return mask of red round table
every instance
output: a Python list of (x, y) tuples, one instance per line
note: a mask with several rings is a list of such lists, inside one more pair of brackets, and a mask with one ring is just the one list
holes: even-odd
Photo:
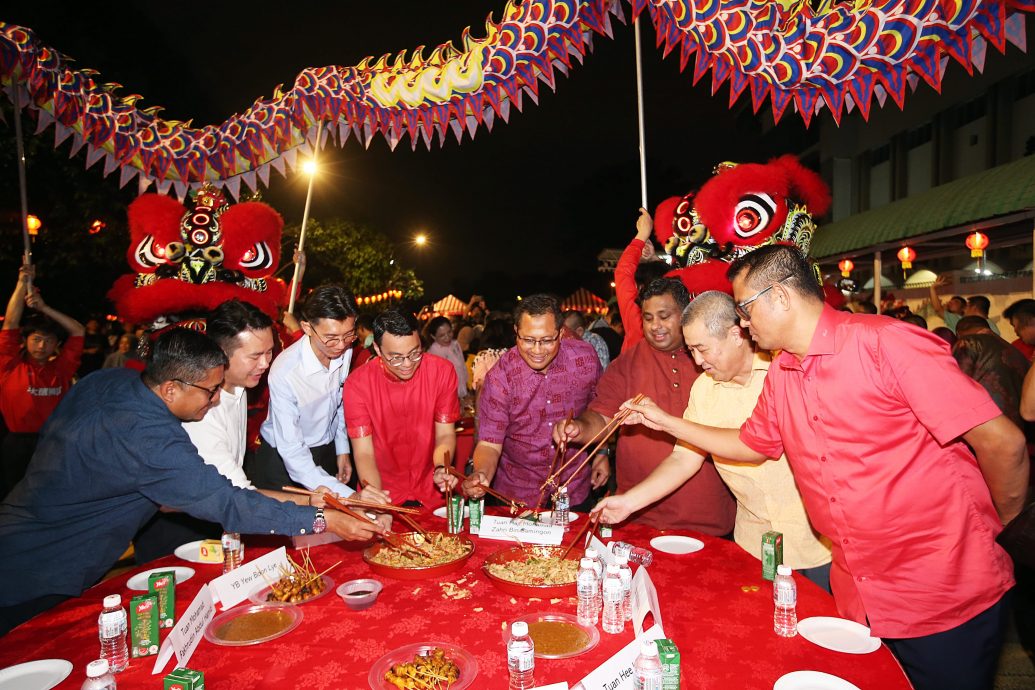
[[(414, 642), (439, 641), (460, 645), (477, 659), (480, 673), (472, 688), (506, 688), (506, 654), (500, 631), (505, 622), (532, 611), (576, 612), (574, 597), (557, 602), (515, 599), (495, 588), (480, 569), (486, 556), (511, 544), (474, 537), (476, 551), (463, 569), (437, 580), (403, 581), (374, 576), (360, 557), (361, 546), (341, 542), (312, 548), (310, 557), (321, 570), (343, 560), (329, 575), (338, 583), (361, 577), (375, 577), (385, 585), (375, 606), (355, 613), (334, 593), (302, 606), (304, 618), (300, 626), (281, 638), (256, 646), (226, 648), (202, 639), (188, 665), (204, 672), (207, 690), (244, 690), (258, 687), (367, 689), (367, 674), (374, 661), (389, 651)], [(843, 654), (820, 648), (799, 636), (787, 639), (774, 635), (771, 583), (762, 579), (760, 563), (730, 541), (693, 534), (705, 543), (703, 550), (678, 557), (657, 552), (649, 571), (658, 590), (665, 631), (681, 651), (683, 689), (769, 689), (781, 675), (797, 670), (817, 670), (840, 676), (862, 689), (896, 690), (912, 687), (886, 646), (868, 655)], [(58, 688), (77, 689), (85, 676), (85, 664), (98, 657), (97, 620), (104, 595), (118, 592), (126, 603), (137, 592), (127, 589), (128, 573), (102, 583), (13, 630), (0, 643), (0, 668), (35, 659), (62, 658), (74, 663), (73, 673)], [(573, 685), (634, 638), (629, 623), (620, 635), (601, 634), (600, 645), (583, 655), (565, 660), (536, 660), (537, 685), (566, 681)], [(197, 573), (177, 588), (177, 616), (182, 613), (204, 583), (221, 574), (221, 565), (189, 564), (171, 555), (147, 566), (190, 565)], [(798, 576), (798, 618), (837, 615), (832, 598), (812, 583)], [(117, 677), (120, 689), (160, 687), (162, 675), (151, 676), (155, 656), (131, 660), (129, 668)], [(636, 524), (614, 529), (614, 538), (645, 546), (659, 532)], [(248, 539), (247, 559), (254, 558), (285, 542), (272, 538)], [(451, 582), (470, 593), (469, 598), (449, 599), (440, 583)], [(421, 519), (426, 526), (444, 530), (445, 521), (426, 513)], [(173, 670), (175, 657), (162, 674)]]

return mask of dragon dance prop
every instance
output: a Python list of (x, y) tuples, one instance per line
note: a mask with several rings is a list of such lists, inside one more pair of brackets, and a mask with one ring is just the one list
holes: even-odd
[[(584, 60), (595, 35), (612, 36), (612, 19), (626, 20), (620, 0), (528, 0), (507, 3), (498, 22), (489, 16), (482, 39), (465, 29), (458, 47), (446, 42), (426, 55), (423, 48), (344, 66), (309, 68), (300, 73), (289, 91), (279, 89), (221, 124), (195, 128), (189, 123), (161, 119), (158, 107), (138, 108), (139, 95), (118, 95), (119, 85), (98, 82), (90, 69), (74, 70), (58, 51), (41, 43), (30, 29), (0, 22), (0, 82), (11, 96), (14, 88), (24, 89), (22, 100), (37, 116), (37, 134), (53, 125), (56, 145), (72, 137), (74, 153), (85, 147), (88, 167), (102, 160), (105, 175), (119, 169), (121, 186), (136, 178), (139, 190), (175, 191), (180, 198), (206, 181), (224, 187), (236, 199), (243, 184), (253, 190), (268, 183), (271, 168), (283, 174), (314, 147), (319, 127), (341, 146), (352, 135), (368, 146), (379, 135), (393, 148), (408, 137), (412, 147), (442, 145), (451, 131), (458, 141), (522, 108), (524, 97), (536, 102), (541, 83), (555, 89), (555, 78)], [(684, 70), (694, 57), (693, 82), (711, 73), (713, 94), (728, 82), (730, 105), (747, 93), (756, 112), (768, 99), (777, 122), (791, 105), (807, 125), (825, 107), (836, 122), (855, 107), (867, 119), (874, 100), (882, 106), (888, 97), (902, 108), (907, 91), (923, 81), (938, 91), (950, 59), (969, 73), (982, 69), (988, 44), (1003, 53), (1008, 41), (1024, 49), (1024, 13), (1035, 10), (1033, 0), (632, 0), (631, 16), (649, 15), (663, 54), (676, 53)]]

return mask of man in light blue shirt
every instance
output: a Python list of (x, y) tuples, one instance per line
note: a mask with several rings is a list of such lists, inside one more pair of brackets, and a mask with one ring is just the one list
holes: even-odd
[(279, 490), (282, 486), (294, 484), (312, 490), (324, 485), (343, 497), (354, 492), (346, 485), (352, 474), (350, 447), (344, 424), (342, 389), (352, 357), (351, 346), (356, 339), (355, 326), (357, 311), (353, 296), (340, 286), (328, 285), (316, 288), (303, 306), (300, 324), (305, 335), (281, 353), (271, 366), (269, 376), (269, 414), (261, 429), (261, 445), (251, 462), (246, 462), (245, 471), (257, 488)]

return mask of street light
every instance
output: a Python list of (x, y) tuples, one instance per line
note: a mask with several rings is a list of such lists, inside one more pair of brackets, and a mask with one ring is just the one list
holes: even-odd
[(303, 172), (311, 177), (315, 175), (317, 171), (317, 164), (315, 160), (310, 159), (306, 161), (302, 164), (302, 168)]
[(415, 246), (422, 247), (427, 244), (428, 240), (427, 236), (423, 233), (417, 234), (414, 239)]

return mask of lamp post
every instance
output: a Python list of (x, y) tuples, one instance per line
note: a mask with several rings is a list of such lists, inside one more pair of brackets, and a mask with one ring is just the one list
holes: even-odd
[[(317, 129), (316, 139), (311, 158), (302, 164), (302, 169), (309, 177), (308, 187), (299, 237), (298, 251), (303, 252), (304, 248), (306, 229), (308, 221), (315, 178), (318, 170), (317, 159), (320, 147), (323, 127), (321, 123)], [(288, 313), (293, 312), (300, 272), (300, 265), (296, 263), (294, 269), (293, 276), (290, 287)]]

